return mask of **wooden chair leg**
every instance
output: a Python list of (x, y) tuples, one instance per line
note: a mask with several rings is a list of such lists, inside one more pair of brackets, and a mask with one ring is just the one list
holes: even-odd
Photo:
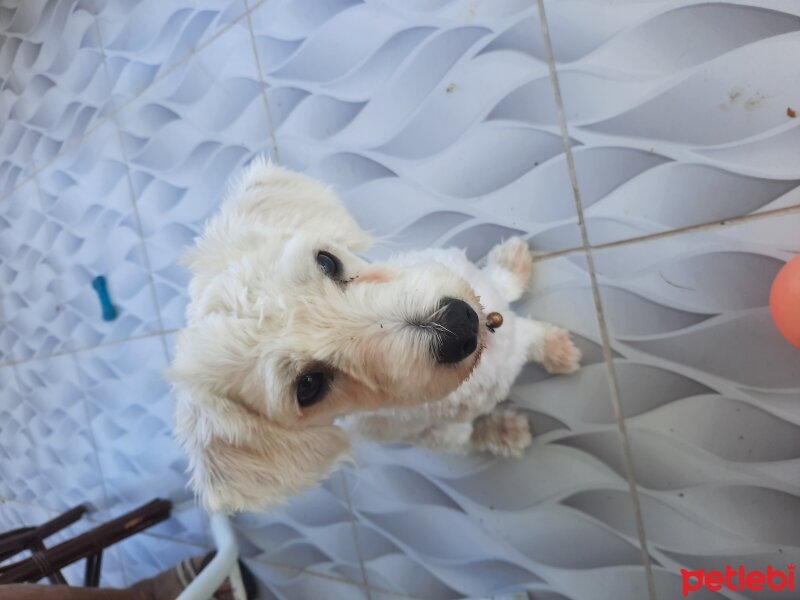
[(42, 552), (35, 552), (33, 557), (8, 566), (0, 573), (0, 584), (11, 583), (35, 582), (55, 571), (83, 559), (97, 554), (107, 547), (148, 528), (168, 518), (171, 511), (171, 501), (155, 500), (113, 520)]
[(98, 587), (99, 583), (102, 563), (102, 549), (95, 554), (91, 555), (86, 558), (84, 585), (86, 587)]
[(53, 584), (64, 585), (68, 585), (68, 583), (59, 570), (55, 568), (47, 562), (46, 553), (47, 550), (42, 541), (37, 539), (30, 542), (30, 548), (33, 554), (32, 557), (40, 563), (42, 571), (45, 572), (49, 580)]
[(88, 509), (84, 506), (78, 506), (67, 511), (42, 525), (34, 527), (27, 527), (0, 534), (0, 563), (18, 553), (30, 548), (31, 542), (35, 540), (42, 541), (51, 535), (65, 528), (78, 520)]

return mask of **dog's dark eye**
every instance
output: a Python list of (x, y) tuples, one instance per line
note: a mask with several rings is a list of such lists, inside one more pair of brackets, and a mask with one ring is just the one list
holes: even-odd
[(325, 251), (319, 251), (316, 257), (316, 261), (321, 271), (329, 278), (336, 278), (341, 274), (342, 268), (340, 260), (335, 256)]
[(296, 394), (298, 404), (302, 409), (313, 405), (320, 401), (324, 396), (328, 389), (329, 381), (329, 376), (325, 373), (317, 372), (303, 374), (298, 380)]

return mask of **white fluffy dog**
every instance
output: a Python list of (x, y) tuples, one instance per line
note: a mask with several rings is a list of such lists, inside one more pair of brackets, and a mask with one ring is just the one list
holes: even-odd
[[(453, 452), (488, 451), (502, 456), (519, 455), (532, 441), (526, 419), (510, 410), (497, 409), (526, 361), (538, 361), (551, 373), (571, 373), (578, 368), (580, 354), (562, 328), (513, 315), (508, 304), (522, 295), (533, 264), (525, 242), (515, 237), (494, 248), (482, 270), (468, 261), (461, 250), (431, 250), (406, 254), (384, 263), (368, 263), (357, 255), (372, 243), (329, 189), (308, 178), (257, 159), (233, 188), (185, 260), (192, 273), (186, 329), (181, 332), (170, 377), (177, 395), (176, 436), (189, 456), (193, 487), (209, 510), (254, 510), (274, 505), (320, 481), (350, 450), (349, 431), (380, 441), (405, 441)], [(485, 324), (487, 312), (501, 312), (505, 322), (493, 331)]]

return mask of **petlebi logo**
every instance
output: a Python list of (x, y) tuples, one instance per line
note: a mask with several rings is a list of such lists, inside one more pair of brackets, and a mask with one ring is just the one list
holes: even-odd
[(764, 590), (779, 591), (795, 591), (795, 565), (790, 564), (784, 569), (768, 566), (763, 570), (748, 570), (743, 564), (736, 567), (726, 564), (725, 571), (704, 569), (694, 570), (681, 569), (682, 581), (682, 597), (687, 597), (693, 592), (698, 591), (704, 588), (713, 591), (727, 590), (732, 591), (760, 591)]

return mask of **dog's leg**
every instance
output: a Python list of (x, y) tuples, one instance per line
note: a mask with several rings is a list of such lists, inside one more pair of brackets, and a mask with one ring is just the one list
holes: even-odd
[(467, 454), (472, 450), (471, 439), (473, 432), (473, 423), (468, 421), (467, 422), (445, 423), (439, 423), (426, 429), (415, 437), (413, 441), (415, 444), (437, 450), (455, 454)]
[(473, 450), (489, 452), (497, 456), (508, 457), (514, 456), (519, 457), (530, 444), (532, 440), (528, 422), (525, 416), (508, 409), (498, 409), (493, 412), (478, 418), (472, 424), (472, 433), (470, 439), (470, 445)]
[(441, 451), (457, 454), (465, 454), (476, 451), (485, 452), (504, 457), (520, 456), (530, 444), (532, 438), (526, 418), (510, 409), (502, 409), (480, 417), (471, 422), (449, 423), (440, 423), (430, 427), (416, 436), (413, 441), (418, 445)]
[(500, 293), (508, 302), (512, 302), (520, 298), (524, 292), (530, 279), (533, 265), (531, 252), (526, 242), (521, 237), (512, 237), (492, 249), (488, 255), (486, 265), (483, 270), (491, 280)]
[(523, 343), (527, 343), (527, 360), (542, 364), (546, 371), (552, 374), (566, 374), (575, 372), (580, 366), (581, 353), (571, 340), (568, 331), (552, 324), (525, 318), (518, 318), (516, 322), (518, 336), (522, 336)]

